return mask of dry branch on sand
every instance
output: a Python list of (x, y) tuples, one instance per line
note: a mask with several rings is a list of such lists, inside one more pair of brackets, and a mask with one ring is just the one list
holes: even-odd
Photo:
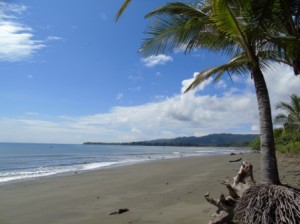
[(212, 204), (218, 208), (215, 214), (213, 214), (211, 221), (208, 223), (211, 224), (232, 223), (234, 215), (234, 209), (238, 200), (239, 200), (245, 190), (256, 184), (253, 178), (253, 169), (250, 163), (244, 161), (241, 166), (239, 170), (237, 175), (233, 179), (233, 184), (225, 181), (221, 184), (225, 185), (229, 192), (229, 196), (224, 197), (223, 193), (218, 200), (214, 199), (210, 197), (208, 192), (205, 196), (205, 199)]
[(209, 224), (259, 224), (300, 224), (300, 190), (288, 186), (278, 185), (255, 185), (252, 172), (253, 168), (251, 164), (244, 161), (237, 175), (233, 179), (233, 183), (223, 182), (223, 184), (228, 188), (229, 196), (224, 197), (223, 193), (217, 200), (210, 197), (209, 193), (205, 195), (205, 199), (210, 203), (217, 207), (217, 211), (213, 214)]

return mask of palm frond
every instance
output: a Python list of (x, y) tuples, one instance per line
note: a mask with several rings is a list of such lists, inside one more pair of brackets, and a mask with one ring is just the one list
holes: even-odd
[(285, 58), (284, 55), (283, 55), (279, 52), (275, 50), (267, 50), (265, 51), (259, 51), (257, 54), (257, 55), (260, 59), (260, 64), (262, 71), (266, 71), (271, 67), (275, 65), (274, 63), (269, 63), (271, 62), (273, 62), (285, 64), (292, 66), (291, 65)]
[(265, 1), (257, 0), (251, 0), (251, 5), (253, 17), (258, 26), (261, 27), (265, 37), (268, 39), (269, 43), (273, 43), (277, 46), (279, 51), (285, 54), (285, 59), (289, 65), (293, 67), (295, 76), (296, 75), (300, 74), (300, 52), (299, 48), (300, 32), (300, 0), (263, 0)]
[(274, 119), (274, 123), (279, 124), (283, 124), (287, 123), (288, 118), (286, 114), (281, 113), (281, 114), (276, 115)]
[(238, 43), (240, 48), (247, 54), (249, 61), (255, 62), (256, 61), (253, 50), (255, 50), (258, 42), (259, 38), (255, 37), (254, 39), (254, 35), (259, 35), (261, 32), (253, 32), (258, 28), (252, 22), (252, 18), (250, 12), (250, 5), (248, 1), (239, 1), (217, 0), (213, 0), (213, 14), (212, 19), (216, 25), (218, 30), (224, 33), (230, 39)]
[[(265, 1), (259, 0), (252, 0), (250, 1), (252, 12), (254, 15), (255, 13), (255, 17), (254, 17), (256, 21), (261, 26), (266, 19), (270, 20), (269, 19), (274, 16), (274, 13), (273, 13), (275, 9), (274, 8), (276, 0), (263, 0)], [(279, 11), (279, 10), (277, 7), (277, 11)], [(278, 5), (276, 6), (278, 7)]]
[(144, 56), (149, 55), (163, 53), (170, 51), (176, 48), (184, 46), (185, 48), (185, 52), (189, 52), (193, 49), (201, 48), (205, 48), (209, 50), (221, 52), (227, 55), (233, 56), (241, 53), (240, 49), (235, 41), (233, 41), (217, 30), (214, 23), (211, 19), (210, 12), (211, 14), (211, 8), (209, 5), (199, 6), (188, 5), (183, 3), (170, 3), (157, 9), (147, 15), (147, 18), (151, 17), (155, 17), (154, 21), (148, 26), (145, 33), (149, 35), (149, 37), (144, 39), (140, 51)]
[[(195, 18), (199, 16), (199, 12), (201, 16), (202, 15), (208, 16), (209, 15), (210, 7), (208, 6), (206, 6), (202, 3), (195, 6), (181, 2), (175, 2), (171, 3), (167, 3), (167, 4), (152, 11), (145, 16), (145, 18), (149, 18), (154, 16), (163, 15), (182, 15), (187, 16), (193, 18)], [(204, 6), (206, 7), (201, 7)]]
[(291, 98), (291, 102), (292, 106), (293, 107), (295, 112), (298, 114), (300, 114), (300, 97), (298, 95), (294, 94), (292, 94), (290, 98)]
[(117, 13), (115, 17), (115, 20), (118, 21), (118, 20), (122, 14), (123, 14), (125, 10), (128, 6), (130, 4), (131, 0), (125, 0), (125, 1)]
[(247, 65), (247, 58), (244, 53), (235, 57), (227, 63), (213, 68), (210, 68), (198, 73), (194, 80), (190, 85), (185, 91), (186, 92), (190, 91), (190, 90), (194, 89), (204, 81), (211, 77), (214, 77), (214, 81), (218, 81), (225, 72), (227, 72), (231, 77), (231, 74), (244, 74), (249, 71)]
[[(147, 55), (156, 54), (163, 52), (169, 51), (177, 47), (185, 46), (189, 49), (194, 46), (195, 40), (198, 40), (197, 35), (203, 33), (207, 38), (208, 32), (202, 32), (208, 29), (208, 24), (211, 23), (208, 15), (194, 7), (183, 3), (170, 3), (151, 12), (146, 16), (147, 18), (155, 16), (155, 20), (148, 26), (146, 32), (150, 37), (145, 39), (142, 45), (140, 50), (143, 54)], [(211, 32), (209, 36), (214, 39), (219, 36)], [(205, 41), (209, 41), (206, 38)]]
[(277, 109), (280, 109), (284, 111), (284, 113), (282, 113), (278, 114), (275, 118), (275, 122), (283, 124), (285, 129), (289, 131), (300, 131), (300, 98), (298, 95), (294, 94), (293, 93), (290, 97), (290, 103), (285, 102), (281, 102), (278, 104), (276, 106)]
[[(234, 5), (228, 3), (230, 2), (226, 0), (216, 0), (214, 1), (213, 2), (213, 14), (212, 19), (215, 23), (218, 29), (222, 32), (226, 33), (229, 37), (234, 39), (237, 38), (241, 38), (246, 39), (244, 36), (244, 31), (245, 27), (241, 26), (244, 24), (248, 24), (247, 23), (245, 19), (243, 19), (243, 15), (240, 13), (236, 13), (234, 9)], [(243, 41), (246, 43), (246, 40)]]
[(280, 102), (280, 103), (276, 105), (276, 109), (281, 109), (287, 112), (288, 113), (292, 113), (294, 112), (294, 108), (288, 103), (284, 102)]

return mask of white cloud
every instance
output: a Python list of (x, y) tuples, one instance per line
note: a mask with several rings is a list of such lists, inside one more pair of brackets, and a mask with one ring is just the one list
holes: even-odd
[(136, 86), (138, 87), (129, 88), (130, 91), (136, 92), (140, 92), (142, 89), (142, 87), (140, 86)]
[(142, 58), (141, 60), (144, 65), (148, 67), (155, 67), (157, 65), (163, 65), (167, 63), (168, 62), (172, 62), (173, 60), (174, 59), (170, 56), (165, 55), (161, 54), (156, 56), (153, 55), (146, 58)]
[[(120, 142), (134, 141), (161, 138), (168, 138), (180, 136), (201, 135), (226, 132), (235, 133), (258, 133), (259, 128), (256, 96), (253, 91), (246, 88), (238, 91), (224, 90), (223, 95), (200, 95), (193, 92), (168, 98), (163, 98), (158, 102), (154, 102), (138, 106), (126, 107), (113, 107), (111, 112), (84, 116), (69, 117), (67, 116), (55, 118), (51, 121), (47, 119), (42, 119), (40, 113), (37, 120), (31, 115), (26, 115), (23, 117), (4, 117), (0, 118), (0, 141), (71, 143), (80, 143), (87, 141)], [(279, 101), (288, 100), (291, 93), (299, 93), (300, 77), (295, 77), (292, 70), (288, 67), (277, 65), (266, 74), (266, 78), (273, 107)], [(253, 80), (245, 78), (244, 83), (253, 84)]]
[(0, 2), (0, 12), (1, 18), (6, 19), (11, 19), (16, 18), (16, 15), (14, 14), (22, 14), (25, 10), (26, 12), (26, 6), (21, 4), (15, 4), (3, 2)]
[(127, 78), (132, 81), (139, 81), (144, 79), (139, 75), (131, 75)]
[(174, 49), (174, 53), (182, 53), (186, 51), (187, 45), (182, 45)]
[(255, 132), (259, 132), (259, 126), (257, 125), (252, 125), (251, 128), (251, 130)]
[(216, 84), (218, 88), (226, 89), (227, 87), (227, 85), (225, 81), (223, 80), (219, 80)]
[(48, 36), (47, 39), (49, 41), (55, 41), (62, 40), (62, 38), (57, 36)]
[(223, 98), (207, 96), (196, 96), (193, 94), (186, 94), (170, 98), (157, 103), (151, 103), (139, 106), (131, 107), (116, 107), (109, 113), (98, 114), (78, 117), (65, 117), (58, 121), (36, 120), (30, 117), (26, 118), (2, 118), (0, 121), (0, 141), (10, 141), (9, 137), (19, 138), (14, 141), (31, 141), (77, 143), (88, 141), (120, 142), (159, 138), (167, 138), (182, 135), (192, 135), (200, 131), (204, 133), (226, 132), (230, 132), (234, 129), (238, 131), (245, 122), (256, 122), (254, 115), (256, 111), (251, 103), (255, 95), (241, 96), (234, 96)]
[(275, 65), (268, 73), (266, 76), (266, 80), (271, 100), (271, 104), (274, 106), (276, 104), (281, 101), (289, 101), (289, 96), (293, 93), (300, 95), (299, 89), (300, 85), (300, 76), (295, 76), (293, 72), (291, 67), (282, 65)]
[(33, 116), (39, 115), (39, 113), (35, 112), (27, 112), (24, 114), (28, 115)]
[(122, 100), (124, 96), (124, 94), (123, 93), (119, 93), (118, 95), (117, 93), (116, 100)]
[[(193, 74), (193, 78), (187, 79), (182, 81), (182, 84), (181, 93), (184, 93), (186, 89), (190, 86), (195, 79), (198, 74), (198, 72), (196, 72)], [(210, 78), (206, 80), (201, 83), (194, 91), (193, 89), (194, 93), (196, 91), (203, 90), (205, 87), (213, 82), (213, 80), (214, 79)]]
[(1, 2), (0, 5), (0, 60), (3, 61), (10, 61), (10, 62), (23, 60), (31, 56), (38, 50), (45, 47), (42, 41), (34, 40), (33, 30), (29, 27), (21, 23), (17, 22), (18, 15), (22, 14), (27, 8), (23, 5), (19, 4), (5, 3)]

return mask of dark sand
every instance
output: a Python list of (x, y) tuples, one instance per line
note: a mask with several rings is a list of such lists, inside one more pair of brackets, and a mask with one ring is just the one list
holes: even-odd
[[(209, 191), (213, 197), (217, 197), (222, 193), (228, 194), (225, 188), (220, 182), (227, 178), (231, 180), (239, 168), (240, 162), (232, 163), (228, 161), (242, 157), (254, 165), (254, 177), (259, 183), (259, 154), (246, 154), (245, 155), (206, 157), (208, 158), (185, 158), (174, 160), (163, 160), (154, 162), (88, 172), (56, 177), (45, 178), (17, 183), (0, 185), (0, 224), (7, 224), (131, 224), (151, 224), (155, 223), (164, 224), (197, 224), (208, 223), (211, 215), (215, 210), (213, 206), (206, 202), (203, 195)], [(300, 179), (299, 164), (279, 160), (281, 178), (283, 182), (299, 188)], [(118, 215), (108, 215), (121, 208), (127, 208), (131, 211)]]

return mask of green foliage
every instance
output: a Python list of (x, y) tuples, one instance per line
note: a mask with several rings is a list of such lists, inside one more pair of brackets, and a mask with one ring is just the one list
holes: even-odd
[(281, 102), (277, 104), (276, 109), (280, 109), (282, 112), (276, 115), (274, 121), (278, 124), (282, 124), (284, 128), (284, 131), (287, 133), (299, 132), (300, 130), (300, 98), (297, 94), (292, 94), (290, 97), (290, 101), (289, 103), (285, 102)]
[(274, 137), (277, 139), (281, 137), (283, 133), (283, 128), (277, 128), (275, 129), (274, 130)]
[[(281, 153), (300, 153), (300, 132), (296, 131), (291, 133), (292, 132), (287, 133), (286, 134), (285, 129), (280, 128), (274, 130), (275, 143), (276, 147), (276, 151), (277, 151)], [(251, 150), (259, 151), (260, 149), (260, 138), (259, 136), (250, 142), (250, 147), (253, 149)]]
[(277, 138), (275, 138), (276, 146), (276, 150), (282, 153), (300, 153), (300, 132), (297, 131), (285, 133), (283, 129), (282, 135)]
[(291, 142), (287, 144), (283, 145), (277, 145), (277, 146), (276, 150), (281, 153), (288, 153), (299, 154), (300, 152), (300, 141), (294, 141), (296, 142)]
[(260, 136), (256, 137), (253, 141), (250, 142), (250, 147), (253, 149), (251, 150), (259, 151), (260, 149)]
[(278, 103), (276, 108), (282, 110), (283, 112), (275, 116), (275, 123), (283, 125), (283, 128), (278, 129), (274, 130), (275, 141), (276, 145), (276, 150), (282, 153), (300, 153), (300, 101), (300, 97), (295, 94), (290, 96), (290, 103), (282, 102)]

